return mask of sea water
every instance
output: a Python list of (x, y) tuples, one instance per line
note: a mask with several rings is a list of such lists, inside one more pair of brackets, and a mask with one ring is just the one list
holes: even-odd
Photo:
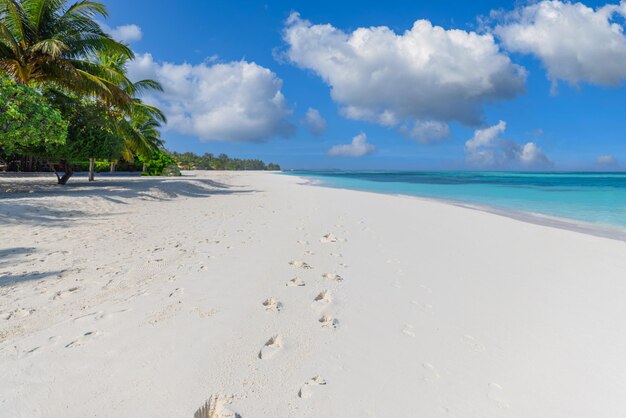
[(626, 173), (526, 172), (419, 172), (397, 171), (293, 171), (286, 173), (312, 179), (324, 186), (382, 193), (409, 195), (444, 200), (464, 205), (469, 205), (516, 216), (525, 214), (541, 218), (560, 220), (587, 227), (596, 227), (600, 230), (614, 231), (622, 236), (626, 233)]

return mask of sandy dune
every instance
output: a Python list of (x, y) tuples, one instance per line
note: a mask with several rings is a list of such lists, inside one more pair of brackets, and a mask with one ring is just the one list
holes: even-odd
[(626, 243), (523, 222), (496, 215), (419, 199), (322, 188), (303, 184), (301, 179), (267, 173), (228, 173), (212, 172), (175, 179), (109, 178), (90, 185), (78, 177), (66, 188), (33, 185), (41, 180), (0, 179), (0, 214), (0, 417), (191, 417), (204, 404), (220, 416), (265, 417), (604, 417), (626, 417)]

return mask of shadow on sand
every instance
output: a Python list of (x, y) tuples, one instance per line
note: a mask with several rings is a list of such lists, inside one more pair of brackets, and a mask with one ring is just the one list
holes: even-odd
[(46, 272), (37, 271), (18, 273), (5, 270), (15, 264), (15, 259), (19, 257), (27, 256), (36, 252), (37, 250), (31, 247), (16, 247), (12, 248), (8, 248), (0, 249), (0, 287), (3, 287), (21, 282), (44, 279), (53, 276), (58, 277), (63, 271), (44, 271)]
[(80, 177), (74, 178), (65, 186), (55, 185), (53, 179), (45, 177), (30, 179), (0, 178), (0, 225), (20, 222), (32, 225), (63, 227), (84, 216), (98, 216), (92, 212), (88, 214), (80, 209), (64, 206), (54, 201), (43, 203), (40, 198), (71, 197), (81, 198), (88, 197), (100, 198), (113, 203), (125, 205), (129, 200), (136, 199), (151, 201), (168, 201), (179, 197), (196, 198), (205, 198), (210, 196), (249, 193), (254, 191), (243, 187), (229, 185), (205, 178), (195, 177), (158, 178), (154, 177), (102, 177), (95, 182), (88, 182), (86, 178)]

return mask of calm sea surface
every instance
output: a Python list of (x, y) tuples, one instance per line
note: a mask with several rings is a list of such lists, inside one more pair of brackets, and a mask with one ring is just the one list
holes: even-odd
[(392, 194), (401, 194), (445, 200), (467, 205), (478, 206), (502, 212), (563, 219), (578, 224), (616, 231), (622, 234), (626, 232), (626, 173), (549, 173), (493, 172), (418, 172), (396, 171), (291, 171), (286, 174), (299, 176), (314, 180), (324, 186)]

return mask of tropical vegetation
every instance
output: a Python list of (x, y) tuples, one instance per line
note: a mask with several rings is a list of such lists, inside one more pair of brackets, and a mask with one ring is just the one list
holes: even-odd
[(94, 180), (94, 173), (109, 167), (112, 172), (118, 167), (134, 170), (141, 169), (145, 175), (179, 174), (179, 169), (248, 170), (280, 169), (276, 164), (266, 164), (259, 160), (232, 159), (223, 154), (215, 157), (210, 153), (199, 156), (189, 153), (179, 154), (166, 152), (160, 129), (167, 119), (160, 110), (143, 102), (140, 97), (147, 92), (162, 90), (161, 84), (153, 80), (130, 81), (126, 68), (135, 55), (128, 46), (115, 40), (103, 30), (97, 20), (107, 18), (106, 7), (98, 1), (80, 0), (70, 4), (67, 0), (0, 0), (0, 165), (24, 170), (41, 170), (47, 168), (54, 170), (59, 184), (65, 184), (76, 170), (89, 169), (89, 180)]
[(263, 161), (256, 159), (244, 159), (230, 158), (225, 154), (221, 154), (217, 157), (210, 153), (206, 153), (202, 155), (198, 155), (190, 152), (182, 153), (173, 152), (172, 155), (177, 162), (180, 168), (186, 170), (280, 170), (279, 164), (270, 163), (266, 165)]
[(0, 146), (7, 154), (38, 154), (47, 153), (51, 148), (65, 143), (67, 135), (67, 123), (62, 117), (61, 112), (50, 105), (40, 92), (27, 86), (12, 81), (9, 77), (0, 75)]

